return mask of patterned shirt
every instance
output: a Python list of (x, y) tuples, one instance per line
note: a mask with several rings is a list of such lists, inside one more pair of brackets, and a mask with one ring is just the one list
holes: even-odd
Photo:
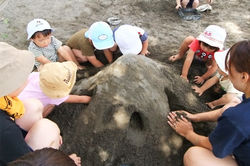
[[(52, 62), (56, 62), (58, 58), (57, 51), (62, 45), (62, 42), (57, 39), (53, 36), (51, 36), (51, 42), (47, 47), (41, 48), (43, 47), (38, 47), (32, 40), (30, 43), (28, 49), (30, 51), (35, 55), (35, 59), (36, 58), (40, 56), (44, 56), (45, 57)], [(39, 63), (36, 59), (35, 66), (38, 68), (40, 65), (40, 61)]]

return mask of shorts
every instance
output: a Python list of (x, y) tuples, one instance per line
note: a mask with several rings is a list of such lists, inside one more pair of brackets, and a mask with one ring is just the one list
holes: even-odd
[[(187, 5), (186, 8), (192, 8), (192, 7), (194, 0), (190, 0)], [(182, 3), (182, 0), (181, 1)]]

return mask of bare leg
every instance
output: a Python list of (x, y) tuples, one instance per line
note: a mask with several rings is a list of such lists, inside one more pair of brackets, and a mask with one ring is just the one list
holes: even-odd
[(179, 49), (179, 53), (175, 55), (169, 57), (169, 61), (173, 62), (177, 60), (182, 59), (188, 50), (189, 49), (188, 45), (189, 46), (195, 38), (193, 36), (189, 36), (185, 38), (182, 43)]
[(185, 166), (237, 166), (237, 165), (236, 161), (231, 157), (233, 156), (228, 156), (224, 158), (219, 158), (215, 157), (213, 153), (209, 150), (201, 147), (196, 146), (192, 146), (194, 147), (189, 148), (185, 154), (183, 159), (184, 163)]
[(196, 9), (199, 5), (199, 0), (194, 0), (193, 5), (192, 3), (192, 8)]
[(87, 57), (83, 55), (81, 51), (77, 49), (72, 49), (72, 51), (74, 54), (78, 62), (87, 62), (88, 61)]
[(230, 93), (226, 93), (228, 94), (225, 94), (220, 98), (211, 102), (206, 103), (211, 109), (216, 108), (214, 107), (225, 105), (225, 104), (233, 102), (234, 103), (240, 103), (240, 99), (238, 98), (236, 94)]
[(39, 100), (35, 99), (26, 99), (28, 100), (24, 100), (23, 103), (25, 108), (25, 112), (23, 116), (15, 120), (16, 124), (17, 124), (23, 129), (26, 131), (29, 131), (34, 124), (38, 121), (42, 119), (43, 106), (41, 102)]
[(183, 0), (181, 3), (182, 7), (185, 8), (186, 8), (186, 7), (189, 2), (189, 0)]
[(81, 66), (80, 65), (75, 56), (73, 52), (70, 47), (69, 47), (65, 45), (61, 47), (60, 47), (58, 51), (59, 60), (60, 62), (67, 61), (72, 61), (77, 65), (79, 69), (83, 69), (85, 67)]
[(26, 143), (34, 150), (41, 149), (47, 147), (56, 148), (54, 149), (59, 149), (59, 148), (62, 143), (62, 138), (60, 135), (60, 130), (57, 125), (57, 124), (52, 121), (44, 118), (35, 123), (29, 131), (25, 138)]

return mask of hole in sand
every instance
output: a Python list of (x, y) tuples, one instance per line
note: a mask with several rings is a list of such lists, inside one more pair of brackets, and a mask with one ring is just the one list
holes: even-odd
[(135, 112), (131, 115), (130, 122), (129, 126), (134, 129), (141, 130), (145, 129), (144, 128), (144, 124), (141, 116), (139, 112)]

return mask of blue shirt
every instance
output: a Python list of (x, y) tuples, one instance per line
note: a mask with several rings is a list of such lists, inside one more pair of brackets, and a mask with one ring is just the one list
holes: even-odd
[(238, 105), (237, 106), (228, 108), (222, 115), (218, 120), (218, 122), (217, 126), (213, 132), (209, 135), (209, 139), (211, 143), (213, 148), (213, 152), (216, 157), (223, 158), (229, 155), (234, 155), (237, 162), (239, 166), (250, 166), (250, 98), (246, 99), (244, 95), (243, 98), (243, 102)]

